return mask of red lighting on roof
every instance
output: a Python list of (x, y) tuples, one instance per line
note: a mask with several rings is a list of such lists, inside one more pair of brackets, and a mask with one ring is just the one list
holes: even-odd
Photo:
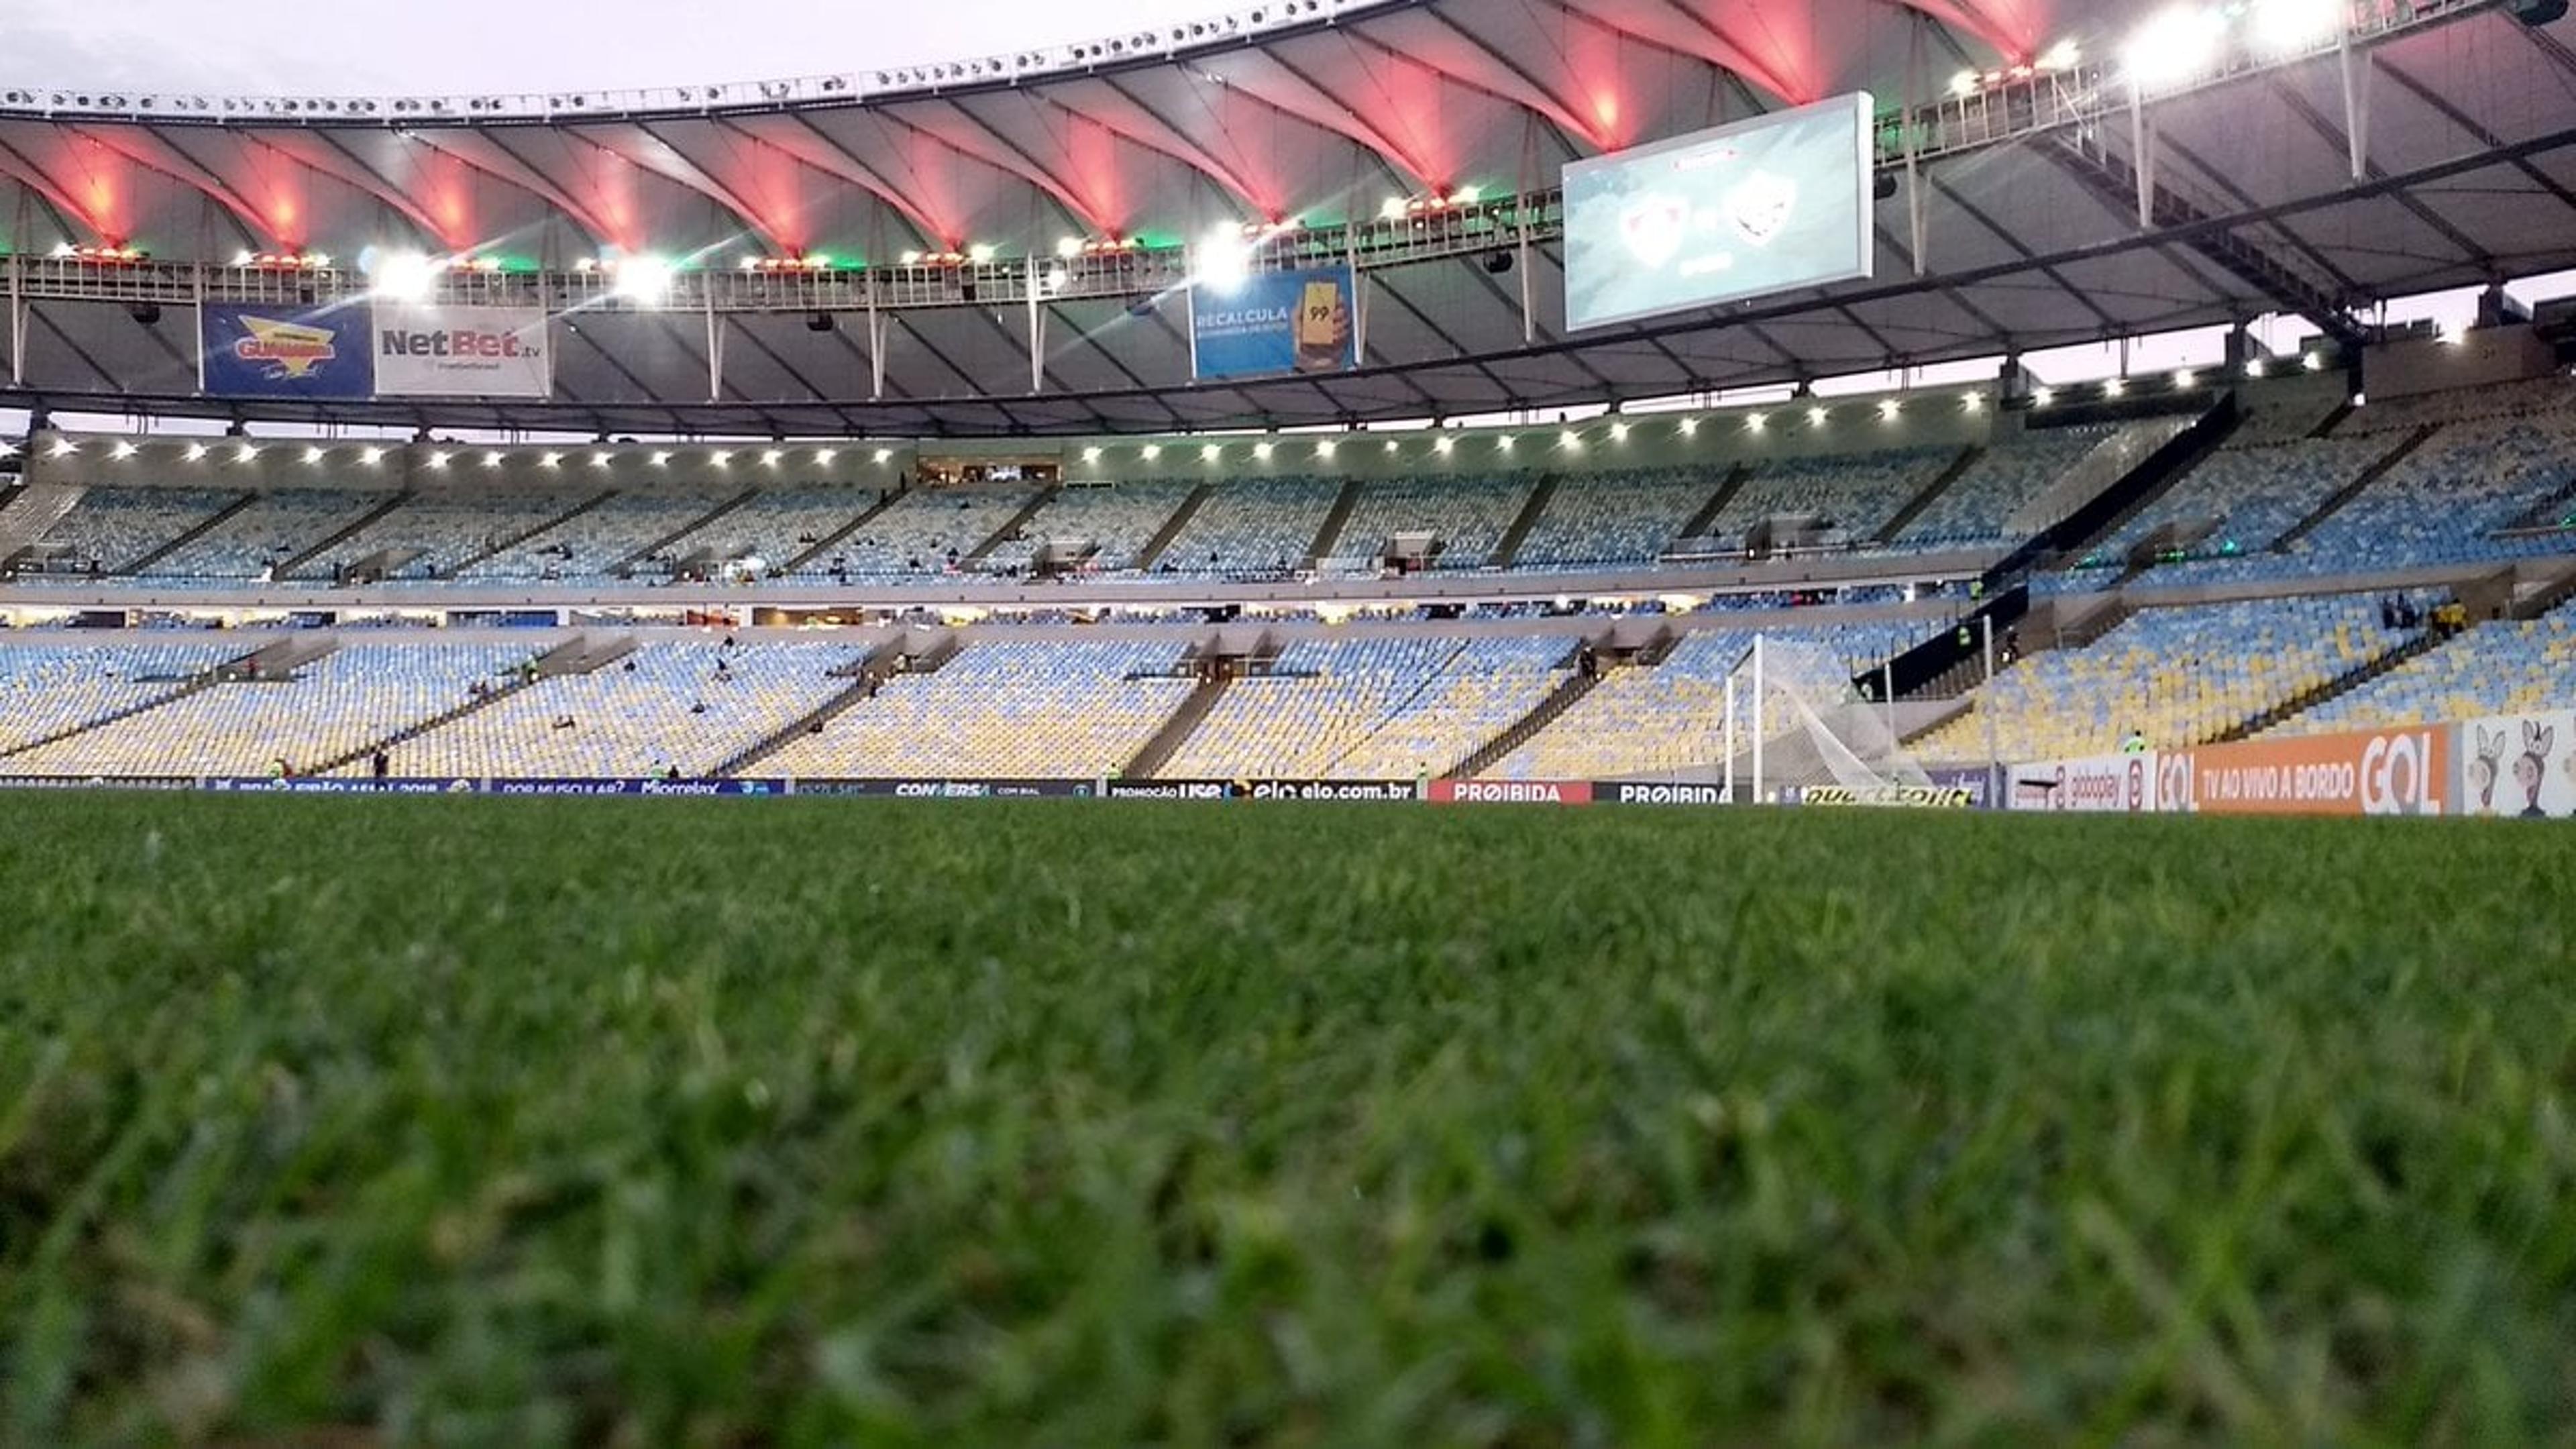
[(149, 260), (149, 253), (129, 246), (115, 244), (93, 245), (75, 245), (66, 243), (56, 247), (52, 254), (56, 259), (69, 260), (104, 266), (126, 266), (137, 265)]

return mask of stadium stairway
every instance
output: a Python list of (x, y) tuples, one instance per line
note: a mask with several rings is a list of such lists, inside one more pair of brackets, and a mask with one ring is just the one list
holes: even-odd
[(962, 571), (975, 569), (1000, 546), (1019, 537), (1022, 529), (1059, 496), (1062, 490), (1062, 484), (1054, 484), (1043, 488), (1021, 508), (959, 558), (957, 568)]
[(648, 543), (612, 564), (607, 572), (614, 577), (627, 578), (639, 567), (686, 538), (712, 525), (747, 505), (760, 495), (757, 487), (747, 489), (717, 504), (709, 510)]
[(452, 578), (462, 578), (473, 568), (511, 549), (535, 539), (599, 508), (616, 496), (616, 489), (602, 491), (532, 527), (502, 538), (457, 561), (447, 574)]
[[(306, 567), (396, 510), (412, 501), (417, 495), (412, 490), (403, 490), (390, 495), (386, 501), (279, 564), (272, 573), (274, 577), (281, 580), (293, 577), (299, 569)], [(344, 572), (334, 569), (335, 579)]]
[(2172, 488), (2225, 442), (2245, 416), (2232, 395), (2224, 396), (2198, 418), (2110, 480), (2100, 491), (2036, 532), (1988, 573), (1989, 584), (2020, 575), (2028, 570), (2082, 558), (2087, 550), (2110, 536)]
[(1603, 676), (1615, 668), (1652, 668), (1656, 664), (1641, 662), (1651, 650), (1656, 663), (1670, 652), (1673, 641), (1660, 638), (1623, 659), (1616, 658), (1610, 647), (1610, 634), (1578, 640), (1567, 656), (1570, 661), (1586, 644), (1593, 647), (1602, 664), (1593, 674), (1576, 669), (1520, 717), (1472, 752), (1441, 777), (1450, 780), (1473, 779), (1495, 766), (1592, 692)]
[[(386, 736), (319, 763), (304, 772), (313, 775), (327, 775), (370, 758), (379, 752), (388, 753), (404, 744), (495, 704), (535, 685), (537, 679), (515, 670), (499, 679), (490, 690), (436, 714), (403, 727)], [(539, 656), (537, 677), (543, 677), (542, 666), (546, 656)]]
[(130, 719), (200, 692), (228, 684), (282, 678), (301, 665), (328, 654), (337, 647), (333, 640), (304, 638), (281, 640), (183, 679), (174, 679), (170, 691), (55, 731), (0, 752), (0, 759), (20, 755)]
[(2361, 470), (2352, 481), (2329, 496), (2307, 515), (2292, 525), (2266, 547), (2273, 553), (2286, 552), (2292, 544), (2315, 530), (2368, 487), (2420, 448), (2439, 431), (2440, 425), (2428, 423), (2413, 431), (2388, 452)]
[(1360, 499), (1364, 484), (1357, 477), (1345, 480), (1330, 509), (1322, 522), (1305, 555), (1305, 568), (1310, 571), (1321, 568), (1324, 560), (1331, 558)]
[(1738, 493), (1746, 486), (1753, 474), (1752, 465), (1737, 462), (1720, 479), (1698, 509), (1683, 525), (1675, 537), (1675, 543), (1685, 540), (1702, 538)]
[(2209, 744), (2233, 743), (2256, 736), (2288, 720), (2360, 688), (2447, 641), (2450, 636), (2425, 628), (2388, 650), (2334, 678), (2268, 708), (2248, 720), (2217, 735)]
[(1560, 486), (1562, 476), (1553, 470), (1542, 475), (1499, 541), (1488, 560), (1488, 567), (1499, 570), (1510, 568)]
[(872, 504), (866, 507), (846, 523), (819, 538), (817, 542), (773, 569), (778, 576), (791, 575), (812, 565), (815, 560), (822, 558), (849, 537), (884, 513), (908, 494), (901, 490), (887, 490)]
[(1212, 494), (1212, 485), (1200, 484), (1184, 497), (1174, 511), (1138, 551), (1132, 566), (1138, 573), (1147, 572), (1188, 525)]
[(5, 509), (0, 509), (0, 567), (14, 566), (57, 522), (79, 504), (87, 489), (79, 485), (31, 484), (18, 488)]
[(1231, 688), (1236, 678), (1230, 673), (1222, 673), (1202, 681), (1180, 703), (1172, 714), (1120, 769), (1119, 779), (1151, 780), (1186, 743)]
[(1986, 453), (1982, 446), (1972, 444), (1963, 448), (1959, 455), (1915, 496), (1899, 508), (1875, 534), (1873, 540), (1879, 546), (1892, 546), (1904, 529), (1932, 505)]
[(232, 501), (179, 534), (135, 559), (125, 562), (112, 571), (121, 575), (138, 575), (182, 548), (196, 541), (260, 501), (260, 495), (254, 492), (244, 492)]
[(527, 669), (504, 678), (486, 694), (469, 699), (438, 714), (405, 727), (388, 736), (355, 748), (305, 771), (309, 774), (326, 774), (420, 738), (516, 694), (538, 687), (551, 678), (595, 673), (614, 664), (640, 647), (634, 635), (618, 635), (603, 639), (579, 633), (532, 658)]
[(816, 707), (790, 721), (718, 764), (709, 774), (711, 779), (741, 776), (800, 738), (819, 731), (828, 722), (874, 696), (886, 681), (900, 674), (932, 673), (958, 655), (965, 645), (953, 631), (916, 631), (897, 634), (868, 652), (861, 660), (831, 672), (852, 682)]

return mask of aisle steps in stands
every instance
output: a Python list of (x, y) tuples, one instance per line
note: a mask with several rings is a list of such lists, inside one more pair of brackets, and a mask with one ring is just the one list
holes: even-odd
[(77, 506), (87, 489), (80, 485), (32, 484), (19, 488), (5, 509), (0, 509), (0, 566), (15, 565), (21, 555), (33, 547), (53, 525)]
[(324, 638), (283, 639), (189, 677), (169, 681), (174, 687), (167, 692), (80, 723), (61, 728), (1, 752), (0, 757), (16, 756), (127, 720), (183, 698), (219, 686), (285, 677), (294, 668), (332, 652), (337, 643)]
[(198, 540), (222, 524), (253, 506), (260, 500), (260, 494), (246, 491), (219, 510), (188, 528), (180, 534), (137, 558), (123, 563), (112, 571), (124, 575), (136, 575), (142, 573), (180, 549)]
[[(306, 775), (326, 775), (365, 760), (381, 751), (389, 754), (393, 749), (479, 711), (534, 685), (537, 680), (548, 676), (540, 670), (532, 679), (528, 672), (515, 668), (494, 677), (488, 692), (470, 697), (446, 710), (403, 727), (386, 736), (304, 769)], [(541, 660), (581, 643), (577, 639), (548, 652)]]
[(1154, 778), (1164, 765), (1182, 748), (1234, 684), (1234, 677), (1228, 673), (1202, 680), (1177, 706), (1173, 713), (1122, 767), (1118, 778), (1141, 780)]
[(1550, 471), (1542, 475), (1495, 547), (1487, 566), (1496, 569), (1511, 568), (1527, 538), (1534, 529), (1563, 481), (1559, 473)]
[[(299, 569), (304, 568), (417, 497), (412, 490), (402, 490), (389, 495), (385, 501), (348, 524), (280, 563), (273, 571), (273, 577), (281, 580), (293, 577)], [(334, 569), (335, 578), (341, 575), (341, 570)]]
[(747, 505), (760, 495), (757, 487), (747, 489), (721, 502), (697, 517), (655, 539), (611, 565), (607, 572), (618, 578), (630, 577), (635, 570), (684, 539), (712, 525)]
[(1311, 571), (1320, 568), (1325, 560), (1330, 558), (1358, 504), (1364, 484), (1357, 478), (1346, 479), (1305, 554), (1305, 568)]
[[(1996, 583), (2052, 561), (2059, 566), (2076, 561), (2163, 496), (2225, 442), (2244, 417), (2231, 394), (2140, 457), (2130, 457), (2122, 437), (2110, 439), (2090, 453), (2062, 480), (2015, 516), (2014, 525), (2029, 524), (2031, 536), (1988, 575)], [(2069, 506), (2063, 489), (2090, 488), (2091, 480), (2114, 466), (2118, 470), (2082, 501)]]
[(712, 779), (741, 776), (797, 739), (820, 730), (834, 718), (874, 696), (886, 681), (900, 674), (933, 672), (960, 653), (964, 645), (953, 632), (903, 632), (872, 649), (864, 658), (833, 673), (851, 680), (850, 684), (820, 704), (728, 758), (709, 773)]
[(849, 537), (887, 511), (908, 495), (900, 490), (887, 490), (872, 504), (866, 507), (849, 521), (820, 538), (817, 542), (775, 568), (778, 574), (792, 574), (810, 567)]
[(605, 490), (529, 528), (505, 537), (458, 561), (448, 573), (448, 577), (461, 578), (478, 565), (598, 509), (616, 496), (616, 490)]
[(2207, 743), (2232, 743), (2255, 736), (2285, 721), (2356, 690), (2445, 642), (2447, 636), (2433, 629), (2423, 629), (2397, 645), (2327, 681), (2268, 708), (2252, 718), (2219, 734)]
[(2417, 450), (2440, 430), (2440, 424), (2425, 424), (2412, 432), (2388, 452), (2366, 467), (2349, 483), (2329, 496), (2307, 515), (2290, 527), (2267, 546), (2272, 553), (2286, 552), (2292, 544), (2308, 535), (2372, 484)]
[(1132, 567), (1138, 572), (1147, 572), (1188, 525), (1213, 493), (1212, 485), (1200, 484), (1184, 497), (1172, 513), (1139, 550)]
[(413, 545), (377, 549), (359, 557), (334, 566), (335, 582), (345, 587), (355, 579), (382, 580), (394, 576), (398, 570), (426, 553), (425, 549)]
[[(1609, 635), (1598, 638), (1579, 641), (1569, 652), (1565, 661), (1570, 666), (1587, 644), (1593, 645), (1602, 660), (1601, 668), (1590, 674), (1578, 668), (1568, 668), (1567, 677), (1523, 715), (1474, 750), (1441, 778), (1453, 780), (1472, 779), (1498, 764), (1588, 695), (1612, 668), (1654, 667), (1637, 661), (1656, 646), (1652, 643), (1619, 662), (1609, 652)], [(1672, 645), (1664, 641), (1663, 653), (1668, 654)]]
[(1020, 531), (1060, 495), (1063, 487), (1058, 484), (1044, 487), (1020, 509), (958, 559), (957, 568), (962, 571), (975, 569), (993, 552), (1003, 544), (1019, 537)]
[(1963, 448), (1959, 455), (1915, 496), (1899, 508), (1875, 534), (1874, 541), (1881, 546), (1892, 545), (1907, 527), (1943, 495), (1951, 486), (1983, 457), (1986, 451), (1982, 446), (1972, 444)]
[(1738, 463), (1730, 467), (1698, 509), (1677, 533), (1674, 542), (1703, 538), (1726, 507), (1751, 479), (1754, 470), (1750, 464)]

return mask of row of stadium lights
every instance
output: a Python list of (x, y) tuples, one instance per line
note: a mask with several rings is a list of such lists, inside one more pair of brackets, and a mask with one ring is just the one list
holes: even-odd
[[(1585, 429), (1566, 428), (1557, 433), (1557, 447), (1579, 453), (1587, 443)], [(1872, 405), (1880, 422), (1893, 423), (1903, 415), (1904, 403), (1889, 397)], [(1771, 426), (1772, 413), (1756, 410), (1742, 415), (1743, 432), (1760, 434)], [(260, 456), (260, 445), (246, 441), (227, 445), (234, 461), (247, 463)], [(768, 448), (757, 451), (759, 465), (773, 469), (786, 464), (789, 449)], [(2100, 397), (2125, 397), (2130, 381), (2115, 376), (2097, 384)], [(1684, 417), (1672, 425), (1675, 437), (1694, 438), (1704, 424), (1700, 417)], [(706, 465), (721, 470), (731, 466), (735, 450), (709, 449), (703, 457)], [(2170, 375), (2174, 390), (2187, 390), (2202, 379), (2197, 369), (2181, 369)], [(1810, 427), (1825, 426), (1835, 410), (1817, 403), (1803, 410)], [(1623, 444), (1631, 437), (1632, 425), (1616, 420), (1603, 430), (1609, 443)], [(1314, 458), (1334, 459), (1344, 441), (1327, 437), (1313, 443)], [(1429, 451), (1445, 457), (1456, 451), (1457, 437), (1444, 433), (1434, 437)], [(2040, 386), (2030, 394), (2033, 407), (2049, 407), (2060, 396), (2057, 388)], [(389, 449), (371, 445), (360, 450), (359, 461), (365, 466), (380, 466)], [(572, 450), (548, 450), (538, 456), (540, 467), (559, 469)], [(831, 466), (841, 450), (818, 446), (808, 454), (814, 466)], [(511, 455), (508, 449), (487, 449), (480, 453), (484, 468), (499, 468)], [(434, 469), (446, 470), (464, 449), (430, 453), (427, 462)], [(324, 463), (330, 450), (320, 445), (306, 445), (301, 457), (308, 466)], [(214, 451), (214, 444), (190, 443), (183, 454), (188, 462), (202, 461)], [(1497, 434), (1493, 440), (1496, 453), (1511, 454), (1520, 444), (1516, 434)], [(1967, 393), (1959, 398), (1961, 412), (1976, 413), (1986, 406), (1983, 394)], [(605, 469), (613, 465), (618, 454), (601, 448), (588, 455), (591, 467)], [(59, 458), (79, 452), (77, 441), (57, 438), (50, 446), (50, 455)], [(1251, 446), (1252, 457), (1267, 462), (1276, 456), (1277, 445), (1267, 439)], [(112, 444), (109, 456), (120, 461), (135, 456), (139, 448), (129, 440)], [(1138, 448), (1138, 457), (1149, 462), (1161, 459), (1166, 445), (1148, 442)], [(676, 451), (658, 448), (647, 455), (651, 467), (669, 467)], [(1202, 461), (1222, 462), (1225, 446), (1210, 442), (1199, 447)], [(1090, 445), (1081, 452), (1084, 464), (1099, 465), (1108, 453), (1102, 445)], [(868, 456), (880, 467), (893, 461), (894, 450), (880, 446)], [(2300, 366), (2313, 373), (2323, 367), (2321, 354), (2305, 353)], [(1392, 456), (1402, 452), (1402, 439), (1386, 438), (1381, 451)], [(2244, 365), (2247, 376), (2262, 376), (2263, 365), (2257, 360)], [(8, 456), (15, 449), (0, 443), (0, 456)]]
[[(2347, 0), (2229, 0), (2220, 4), (2175, 6), (2156, 14), (2139, 26), (2120, 50), (2121, 75), (2134, 90), (2149, 92), (2208, 73), (2234, 33), (2251, 56), (2264, 61), (2291, 60), (2335, 41), (2348, 25)], [(1985, 71), (1965, 70), (1954, 76), (1949, 88), (1954, 96), (1966, 98), (2035, 76), (2073, 70), (2083, 57), (2072, 39), (2056, 43), (2028, 63)]]
[[(191, 442), (182, 453), (187, 462), (200, 462), (223, 450), (232, 462), (254, 462), (265, 450), (255, 441), (220, 443)], [(757, 450), (758, 465), (773, 469), (788, 465), (790, 449), (774, 447)], [(381, 466), (392, 449), (379, 444), (359, 448), (356, 461), (367, 467)], [(732, 465), (737, 450), (709, 448), (701, 458), (705, 465), (722, 471)], [(469, 449), (431, 451), (426, 460), (431, 469), (446, 470)], [(479, 457), (483, 467), (497, 469), (522, 450), (484, 449)], [(553, 449), (537, 454), (540, 467), (559, 469), (576, 450)], [(307, 465), (321, 465), (333, 450), (317, 443), (302, 446), (301, 459)], [(812, 448), (808, 455), (813, 465), (828, 468), (843, 451), (829, 446)], [(48, 455), (58, 459), (78, 453), (79, 441), (57, 437), (49, 446)], [(600, 470), (611, 467), (619, 454), (606, 448), (589, 451), (589, 465)], [(678, 454), (678, 450), (656, 448), (647, 455), (652, 468), (669, 468)], [(121, 461), (138, 455), (138, 444), (120, 439), (109, 448), (109, 457)], [(894, 461), (895, 450), (879, 446), (868, 455), (873, 463), (882, 467)], [(0, 443), (0, 457), (15, 449)]]

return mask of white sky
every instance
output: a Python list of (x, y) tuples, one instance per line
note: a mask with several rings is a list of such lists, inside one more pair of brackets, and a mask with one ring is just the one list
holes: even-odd
[(1123, 33), (1142, 27), (1220, 14), (1254, 0), (1119, 0), (1109, 7), (1016, 0), (761, 0), (741, 7), (684, 0), (357, 0), (317, 6), (232, 6), (216, 0), (117, 0), (105, 5), (64, 5), (58, 0), (0, 0), (0, 84), (256, 94), (494, 92), (715, 83), (866, 70), (917, 62), (966, 58)]

